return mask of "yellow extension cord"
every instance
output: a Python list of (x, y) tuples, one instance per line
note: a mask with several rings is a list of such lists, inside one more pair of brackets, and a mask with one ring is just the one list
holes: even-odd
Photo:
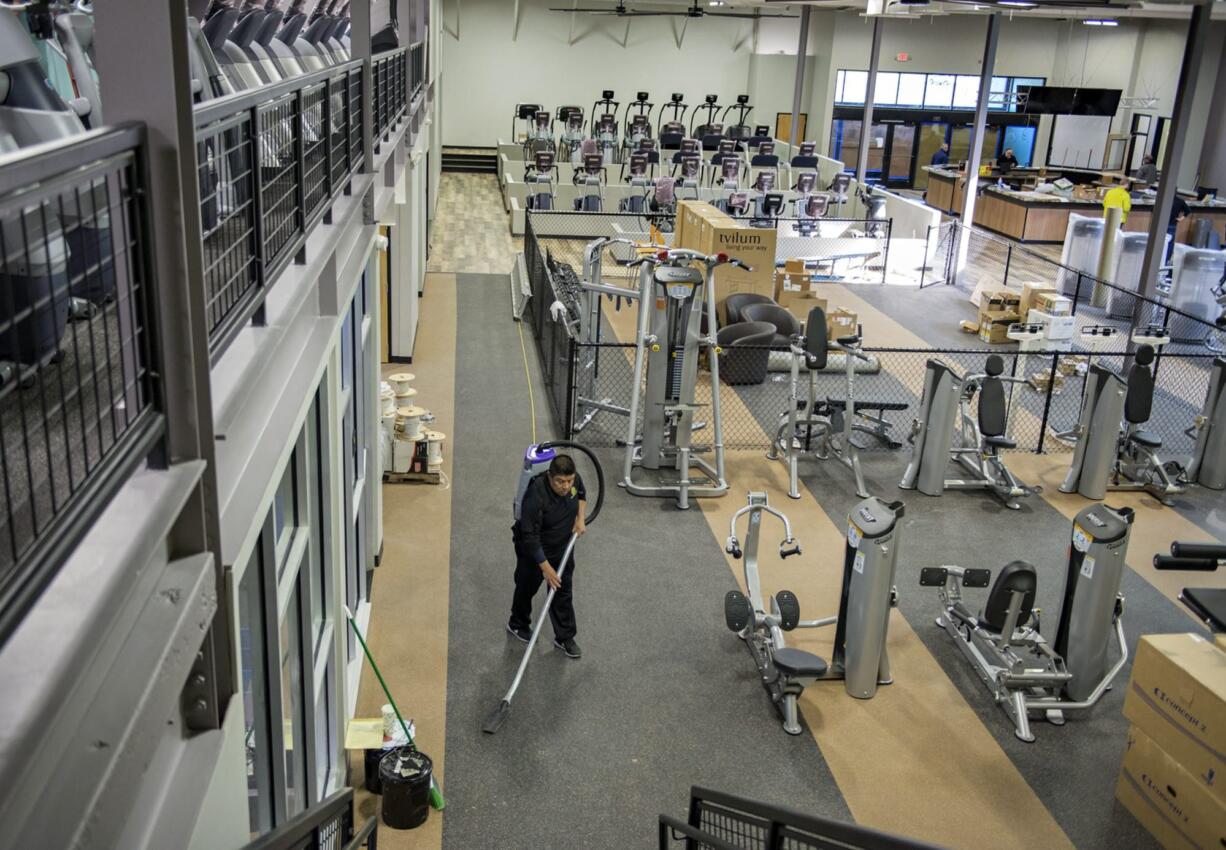
[(532, 444), (536, 446), (537, 442), (536, 413), (534, 395), (525, 343), (522, 331), (523, 321), (519, 320), (517, 325), (521, 347), (521, 351), (528, 393), (532, 426)]

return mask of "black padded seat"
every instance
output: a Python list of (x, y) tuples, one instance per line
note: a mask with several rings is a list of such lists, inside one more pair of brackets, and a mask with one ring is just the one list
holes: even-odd
[(716, 334), (717, 345), (724, 350), (719, 359), (721, 381), (730, 385), (751, 385), (765, 382), (768, 372), (770, 347), (774, 334), (774, 326), (765, 322), (740, 322), (720, 329)]
[(1162, 440), (1158, 435), (1151, 431), (1139, 430), (1134, 430), (1129, 435), (1129, 440), (1149, 449), (1158, 449), (1162, 447)]
[(1130, 370), (1127, 386), (1124, 417), (1127, 422), (1134, 425), (1144, 424), (1150, 419), (1154, 390), (1154, 379), (1149, 367), (1155, 356), (1153, 347), (1149, 345), (1141, 345), (1134, 354), (1134, 362)]
[[(857, 410), (864, 409), (882, 411), (900, 411), (907, 410), (910, 406), (907, 402), (876, 401), (856, 399), (855, 403)], [(826, 403), (831, 409), (842, 410), (846, 409), (847, 404), (845, 399), (827, 397)]]
[(775, 330), (775, 336), (771, 344), (774, 349), (790, 349), (792, 338), (801, 332), (801, 324), (791, 312), (772, 301), (748, 304), (741, 309), (741, 315), (744, 321), (751, 322), (765, 322), (773, 326)]
[(985, 436), (984, 441), (985, 445), (999, 449), (1013, 449), (1017, 447), (1016, 441), (1002, 436)]
[(727, 296), (725, 303), (726, 324), (730, 325), (746, 321), (742, 314), (745, 307), (751, 304), (766, 303), (775, 303), (773, 299), (765, 295), (754, 293), (734, 293)]
[(1026, 623), (1031, 617), (1037, 586), (1037, 574), (1034, 566), (1027, 561), (1017, 560), (1011, 562), (1001, 569), (989, 593), (987, 601), (979, 618), (981, 624), (998, 635), (1004, 627), (1013, 592), (1018, 591), (1024, 593), (1017, 621), (1018, 625)]
[(786, 647), (774, 651), (774, 663), (779, 672), (789, 677), (815, 677), (824, 675), (828, 668), (827, 662), (814, 654), (794, 648)]

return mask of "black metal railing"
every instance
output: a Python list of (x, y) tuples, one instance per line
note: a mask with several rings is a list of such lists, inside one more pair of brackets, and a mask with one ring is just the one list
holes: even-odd
[[(1008, 435), (1017, 443), (1014, 451), (1036, 453), (1070, 451), (1071, 445), (1059, 437), (1077, 421), (1084, 378), (1089, 359), (1121, 372), (1130, 364), (1127, 332), (1094, 349), (1076, 331), (1066, 350), (1021, 351), (1014, 345), (971, 343), (965, 346), (899, 347), (865, 347), (869, 360), (856, 366), (856, 407), (879, 420), (883, 439), (857, 438), (866, 451), (904, 448), (920, 412), (927, 363), (934, 359), (962, 374), (981, 373), (990, 354), (1002, 357), (1006, 375), (1022, 380), (1009, 385)], [(535, 227), (541, 214), (529, 214), (523, 247), (531, 294), (524, 314), (536, 338), (557, 435), (603, 448), (626, 444), (630, 425), (620, 409), (628, 408), (633, 390), (645, 377), (634, 373), (634, 339), (629, 330), (620, 337), (610, 321), (614, 305), (606, 299), (597, 331), (580, 340), (572, 323), (553, 319), (549, 306), (572, 299), (582, 272), (583, 241), (540, 236)], [(738, 345), (724, 348), (719, 357), (723, 442), (728, 449), (766, 450), (778, 436), (791, 402), (791, 356), (786, 347)], [(1203, 405), (1214, 355), (1202, 343), (1161, 346), (1156, 363), (1154, 411), (1146, 428), (1162, 438), (1165, 451), (1173, 455), (1192, 454), (1192, 427)], [(845, 373), (839, 360), (814, 377), (817, 401), (846, 398)], [(636, 270), (604, 260), (603, 282), (637, 289)], [(1075, 300), (1078, 327), (1105, 323), (1104, 310)], [(709, 404), (710, 384), (703, 364), (698, 403)], [(695, 441), (710, 443), (714, 437), (709, 424), (695, 431)], [(952, 305), (935, 293), (931, 309), (944, 315)], [(699, 363), (707, 364), (713, 353), (704, 345)], [(803, 397), (809, 393), (806, 374), (797, 392)], [(1180, 316), (1162, 310), (1158, 322)]]
[(387, 134), (407, 112), (409, 100), (408, 48), (401, 48), (377, 55), (372, 61), (373, 110), (374, 126), (373, 144), (376, 150)]
[(849, 850), (941, 850), (934, 845), (904, 837), (885, 833), (852, 823), (808, 814), (803, 812), (705, 788), (694, 786), (691, 791), (688, 815), (685, 821), (666, 815), (659, 816), (658, 848), (664, 850), (677, 846), (715, 850), (754, 848), (758, 850), (815, 850), (837, 847)]
[(299, 252), (308, 232), (327, 212), (333, 199), (348, 188), (352, 176), (362, 169), (362, 62), (355, 61), (197, 106), (195, 115), (207, 316), (212, 356), (218, 356), (241, 327), (259, 312), (268, 285)]
[(410, 100), (414, 99), (424, 87), (426, 82), (426, 44), (422, 41), (410, 46), (409, 50), (410, 78), (411, 83), (410, 92)]
[(5, 639), (133, 468), (148, 460), (165, 432), (148, 226), (145, 128), (123, 125), (0, 158), (0, 478), (0, 643)]
[(366, 819), (361, 828), (355, 831), (354, 793), (352, 788), (344, 788), (270, 832), (246, 844), (243, 850), (357, 850), (362, 847), (377, 850), (377, 818), (373, 816)]

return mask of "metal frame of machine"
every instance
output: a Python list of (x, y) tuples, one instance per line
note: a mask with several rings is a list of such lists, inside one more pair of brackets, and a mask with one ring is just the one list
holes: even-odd
[[(890, 611), (898, 602), (894, 583), (898, 545), (898, 522), (904, 514), (902, 503), (887, 504), (873, 497), (858, 503), (849, 515), (839, 611), (835, 616), (806, 621), (800, 619), (800, 606), (795, 594), (784, 589), (767, 598), (762, 594), (758, 565), (758, 547), (763, 512), (782, 520), (786, 533), (779, 550), (781, 559), (801, 553), (786, 516), (770, 506), (766, 492), (750, 491), (747, 504), (732, 516), (724, 551), (743, 562), (747, 596), (736, 589), (726, 593), (724, 606), (726, 625), (744, 641), (760, 673), (762, 683), (781, 716), (784, 731), (793, 735), (801, 734), (796, 700), (804, 688), (820, 680), (843, 680), (847, 694), (858, 699), (872, 699), (879, 685), (892, 683), (886, 644)], [(784, 632), (835, 625), (834, 649), (830, 663), (809, 652), (786, 646)], [(735, 532), (738, 519), (748, 513), (748, 528), (743, 548)]]
[[(1042, 711), (1049, 722), (1062, 726), (1065, 712), (1089, 709), (1098, 702), (1129, 658), (1122, 622), (1124, 599), (1119, 593), (1133, 516), (1131, 508), (1115, 509), (1099, 504), (1085, 508), (1074, 518), (1063, 602), (1055, 644), (1049, 644), (1040, 633), (1038, 614), (1032, 607), (1038, 581), (1033, 565), (1019, 560), (1006, 565), (998, 574), (982, 612), (973, 615), (963, 601), (961, 587), (988, 587), (990, 570), (947, 566), (922, 568), (919, 584), (938, 587), (943, 610), (936, 620), (961, 649), (997, 703), (1011, 717), (1019, 740), (1034, 742), (1029, 715)], [(1108, 666), (1109, 648), (1113, 635), (1120, 657)]]

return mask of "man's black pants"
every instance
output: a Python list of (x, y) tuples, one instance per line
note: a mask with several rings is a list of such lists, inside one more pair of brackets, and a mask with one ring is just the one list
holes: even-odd
[[(509, 625), (514, 629), (530, 629), (532, 618), (532, 600), (544, 581), (544, 574), (537, 563), (530, 557), (518, 555), (514, 578), (515, 588)], [(572, 593), (575, 566), (573, 550), (562, 577), (561, 584), (555, 595), (549, 613), (552, 623), (555, 637), (559, 642), (574, 638), (577, 632)], [(545, 552), (549, 562), (557, 571), (565, 551), (555, 553)]]

